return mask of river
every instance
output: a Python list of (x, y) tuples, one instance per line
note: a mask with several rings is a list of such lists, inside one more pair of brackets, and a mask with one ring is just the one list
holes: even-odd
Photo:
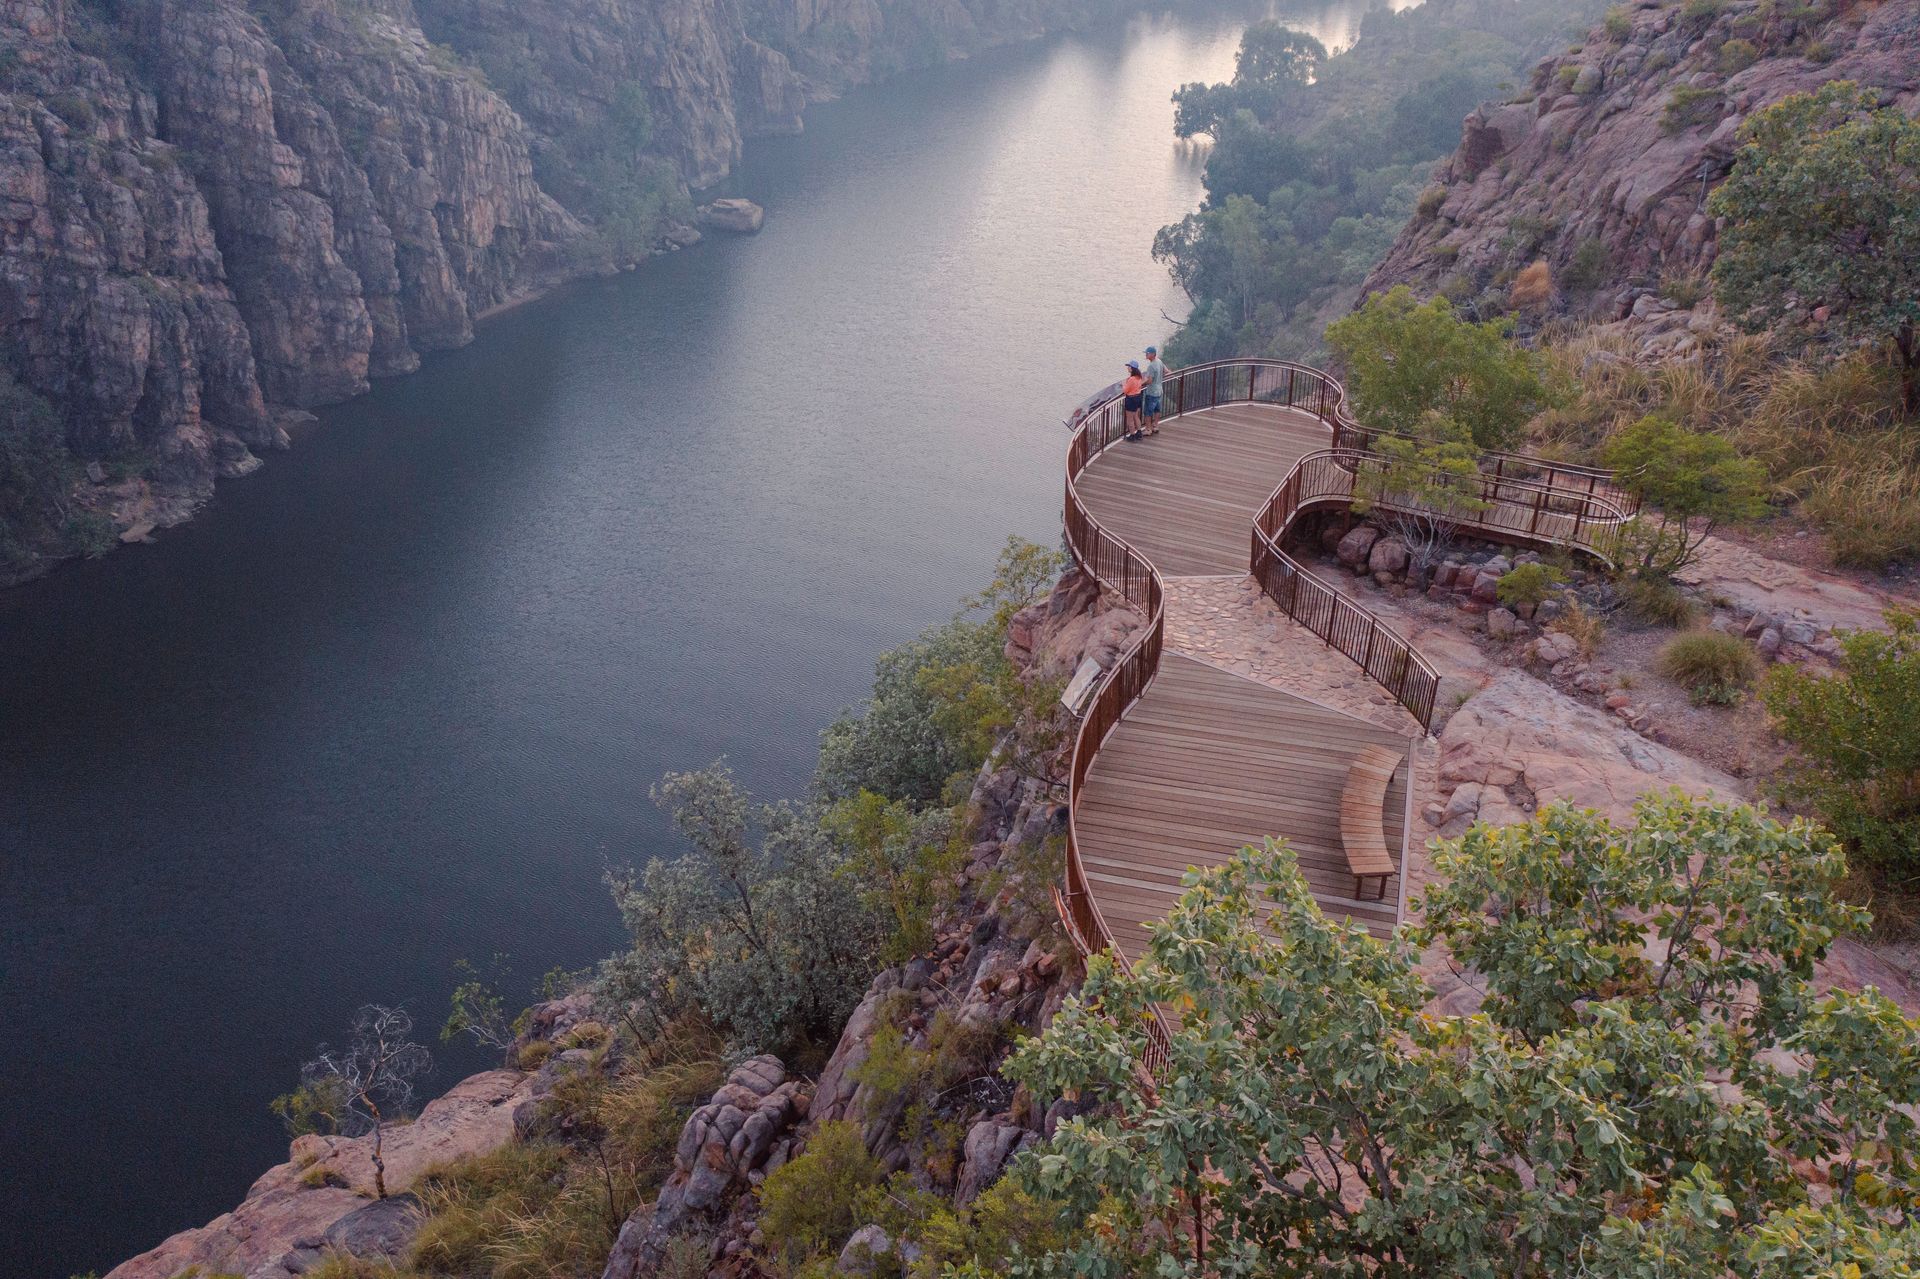
[[(875, 655), (944, 617), (985, 579), (1007, 535), (1056, 540), (1062, 414), (1168, 328), (1184, 302), (1148, 253), (1154, 231), (1196, 205), (1202, 155), (1172, 139), (1169, 92), (1185, 80), (1228, 78), (1243, 17), (1144, 17), (1103, 33), (999, 51), (815, 108), (803, 136), (754, 142), (729, 189), (767, 206), (767, 229), (755, 239), (718, 238), (618, 278), (581, 283), (488, 322), (472, 345), (338, 409), (255, 477), (228, 484), (190, 525), (0, 596), (0, 998), (6, 1011), (9, 1102), (0, 1112), (1, 1275), (60, 1276), (108, 1265), (229, 1207), (286, 1146), (266, 1104), (362, 1001), (405, 1002), (430, 1034), (443, 1015), (456, 959), (506, 952), (526, 985), (550, 965), (583, 966), (621, 941), (602, 869), (674, 850), (646, 789), (661, 772), (727, 757), (745, 782), (769, 798), (803, 790), (822, 726), (865, 690)], [(1342, 2), (1292, 12), (1332, 44), (1346, 41), (1360, 6)], [(435, 1088), (487, 1063), (458, 1048), (441, 1050)]]

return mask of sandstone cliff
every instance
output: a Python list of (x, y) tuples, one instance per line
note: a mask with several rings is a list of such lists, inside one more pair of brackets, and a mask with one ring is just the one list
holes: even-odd
[(1513, 272), (1539, 258), (1550, 263), (1559, 309), (1610, 318), (1647, 288), (1705, 272), (1712, 259), (1716, 230), (1704, 207), (1707, 194), (1728, 174), (1741, 122), (1756, 109), (1829, 80), (1849, 79), (1879, 88), (1884, 101), (1920, 111), (1920, 5), (1911, 0), (1784, 6), (1757, 0), (1691, 0), (1684, 4), (1640, 0), (1616, 10), (1580, 44), (1537, 65), (1525, 92), (1512, 101), (1483, 106), (1466, 119), (1460, 148), (1436, 172), (1436, 186), (1365, 283), (1363, 293), (1407, 282), (1421, 293), (1443, 291), (1462, 301), (1505, 285)]
[[(0, 411), (0, 586), (128, 526), (183, 519), (221, 476), (256, 467), (255, 450), (283, 443), (285, 414), (362, 393), (373, 379), (415, 369), (423, 353), (464, 343), (486, 310), (567, 276), (642, 258), (692, 216), (685, 192), (726, 175), (748, 135), (798, 129), (803, 106), (869, 79), (1114, 13), (1115, 0), (405, 0), (0, 0)], [(28, 433), (38, 400), (59, 417), (59, 431)]]

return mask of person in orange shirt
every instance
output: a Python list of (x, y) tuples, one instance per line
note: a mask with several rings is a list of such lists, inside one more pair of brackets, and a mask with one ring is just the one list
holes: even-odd
[(1146, 380), (1137, 361), (1129, 361), (1126, 366), (1128, 374), (1123, 383), (1123, 422), (1126, 440), (1136, 440), (1142, 438), (1141, 417)]

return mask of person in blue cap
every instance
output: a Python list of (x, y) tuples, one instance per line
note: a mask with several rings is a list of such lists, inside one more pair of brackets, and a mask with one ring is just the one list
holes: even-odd
[(1147, 381), (1143, 396), (1142, 412), (1144, 427), (1143, 434), (1150, 437), (1158, 433), (1163, 401), (1164, 383), (1167, 367), (1158, 355), (1156, 346), (1150, 345), (1145, 348), (1147, 362), (1142, 372)]

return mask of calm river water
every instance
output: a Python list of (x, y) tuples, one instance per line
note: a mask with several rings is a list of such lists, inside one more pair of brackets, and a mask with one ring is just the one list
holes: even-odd
[[(1154, 231), (1197, 203), (1201, 157), (1172, 139), (1169, 92), (1184, 80), (1228, 78), (1242, 18), (1144, 18), (1094, 37), (1052, 40), (862, 92), (810, 113), (804, 136), (754, 143), (732, 188), (769, 208), (757, 239), (717, 239), (623, 277), (581, 285), (489, 322), (473, 345), (323, 417), (321, 427), (178, 531), (0, 597), (0, 969), (9, 1101), (0, 1111), (0, 1275), (55, 1276), (101, 1268), (228, 1208), (286, 1146), (265, 1105), (362, 1001), (405, 1002), (432, 1033), (459, 959), (507, 952), (522, 975), (589, 963), (621, 940), (602, 868), (673, 850), (646, 788), (662, 772), (728, 757), (747, 784), (771, 798), (804, 788), (822, 726), (864, 691), (875, 655), (940, 619), (984, 580), (1007, 534), (1055, 540), (1063, 413), (1168, 327), (1183, 302), (1148, 252)], [(1358, 4), (1292, 11), (1335, 44), (1347, 37)], [(441, 1088), (484, 1061), (449, 1049), (433, 1082)]]

